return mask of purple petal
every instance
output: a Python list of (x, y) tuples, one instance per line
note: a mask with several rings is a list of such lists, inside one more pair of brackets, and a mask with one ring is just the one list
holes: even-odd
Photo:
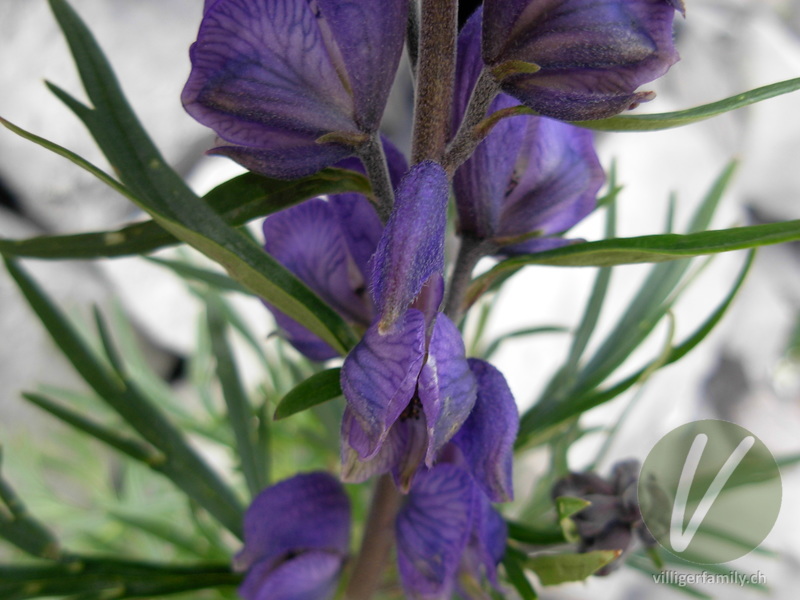
[(560, 233), (570, 228), (590, 213), (595, 207), (597, 194), (604, 182), (605, 177), (594, 148), (593, 134), (587, 130), (547, 118), (528, 117), (526, 137), (520, 153), (503, 205), (497, 237), (514, 237), (534, 231), (541, 231), (543, 236)]
[(329, 204), (337, 219), (351, 257), (358, 271), (364, 300), (369, 306), (369, 316), (372, 317), (372, 303), (365, 289), (365, 282), (369, 275), (369, 261), (375, 252), (383, 230), (383, 226), (374, 208), (364, 196), (357, 194), (343, 194), (330, 197)]
[(468, 418), (453, 440), (460, 448), (475, 480), (481, 488), (492, 501), (500, 502), (513, 500), (512, 468), (513, 456), (513, 445), (516, 438), (519, 422), (518, 411), (512, 394), (502, 374), (490, 364), (482, 360), (470, 358), (469, 366), (477, 381), (477, 399), (473, 409)]
[(424, 316), (418, 310), (409, 309), (392, 330), (382, 334), (377, 324), (370, 327), (362, 339), (345, 359), (341, 373), (341, 386), (349, 407), (364, 433), (363, 440), (350, 441), (362, 460), (371, 458), (377, 453), (385, 439), (390, 428), (406, 408), (414, 395), (425, 352), (425, 327)]
[[(497, 566), (504, 556), (507, 539), (507, 525), (499, 513), (494, 509), (486, 496), (479, 491), (474, 495), (473, 518), (473, 528), (461, 566), (460, 580), (470, 576), (478, 587), (484, 575), (493, 585), (498, 586), (497, 573)], [(463, 590), (465, 597), (471, 598), (470, 594)]]
[(238, 592), (246, 600), (325, 600), (334, 596), (344, 557), (337, 554), (321, 551), (309, 551), (290, 559), (274, 568), (263, 562), (257, 564), (248, 574)]
[(663, 75), (678, 58), (672, 39), (672, 25), (676, 3), (669, 0), (529, 0), (486, 0), (483, 24), (483, 57), (488, 65), (495, 66), (508, 61), (522, 61), (537, 64), (541, 69), (536, 73), (511, 76), (501, 82), (504, 90), (541, 114), (565, 120), (597, 119), (611, 116), (650, 98), (652, 94), (634, 92), (638, 87)]
[[(497, 235), (500, 225), (501, 213), (506, 194), (511, 184), (520, 153), (525, 151), (526, 127), (531, 117), (525, 116), (503, 118), (478, 147), (470, 158), (456, 171), (453, 182), (459, 218), (459, 231), (470, 234), (481, 239), (490, 239)], [(490, 112), (520, 104), (514, 99), (502, 94), (492, 104)]]
[[(351, 154), (353, 149), (344, 145), (331, 143), (321, 144), (316, 142), (315, 134), (286, 134), (277, 130), (270, 133), (274, 148), (253, 148), (235, 145), (222, 145), (209, 150), (208, 154), (225, 156), (237, 162), (249, 170), (271, 177), (282, 179), (294, 179), (310, 175), (330, 165)], [(192, 115), (204, 124), (212, 128), (217, 127), (208, 121)]]
[(465, 347), (459, 331), (449, 318), (442, 313), (436, 318), (428, 349), (428, 358), (419, 375), (418, 394), (423, 407), (428, 427), (428, 447), (426, 457), (426, 464), (431, 467), (440, 449), (452, 438), (465, 422), (475, 404), (476, 396), (476, 382), (465, 356)]
[(446, 221), (446, 209), (449, 192), (447, 176), (441, 166), (431, 161), (425, 161), (413, 167), (402, 181), (397, 191), (395, 208), (387, 224), (373, 260), (371, 283), (373, 296), (381, 319), (381, 329), (388, 329), (395, 322), (421, 291), (423, 286), (434, 273), (442, 273), (444, 265), (444, 240)]
[(354, 99), (356, 120), (362, 129), (374, 132), (378, 127), (399, 62), (404, 45), (408, 6), (408, 0), (383, 0), (379, 3), (372, 0), (315, 0), (328, 28), (328, 34), (335, 38), (346, 70)]
[(456, 132), (466, 112), (471, 94), (484, 65), (481, 55), (481, 19), (483, 12), (480, 6), (467, 21), (462, 28), (458, 36), (457, 45), (456, 77), (455, 82), (453, 111), (451, 116), (452, 120), (452, 134)]
[(268, 217), (263, 224), (266, 251), (307, 285), (341, 315), (349, 321), (367, 326), (371, 320), (371, 307), (367, 296), (364, 275), (357, 267), (350, 252), (350, 242), (354, 245), (368, 243), (370, 234), (374, 237), (375, 232), (365, 231), (361, 240), (347, 240), (353, 228), (373, 226), (380, 232), (380, 223), (368, 221), (370, 208), (366, 199), (356, 197), (347, 200), (330, 203), (320, 199), (313, 199)]
[(406, 504), (399, 512), (396, 523), (398, 563), (402, 584), (409, 596), (425, 598), (447, 598), (453, 588), (455, 575), (471, 530), (473, 515), (473, 495), (475, 490), (468, 473), (452, 465), (441, 464), (428, 471), (419, 472), (414, 482)]
[(349, 547), (350, 515), (349, 500), (338, 480), (323, 471), (298, 475), (266, 488), (255, 498), (245, 514), (244, 523), (244, 548), (235, 558), (234, 563), (237, 570), (247, 570), (257, 563), (273, 565), (283, 560), (289, 555), (309, 550), (319, 550), (346, 555)]
[(341, 355), (340, 353), (306, 328), (280, 311), (271, 304), (264, 302), (265, 306), (270, 310), (281, 332), (281, 336), (287, 341), (299, 352), (304, 356), (313, 361), (322, 362)]

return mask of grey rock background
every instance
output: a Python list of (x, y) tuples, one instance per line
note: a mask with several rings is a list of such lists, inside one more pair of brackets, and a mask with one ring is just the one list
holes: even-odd
[[(661, 435), (688, 420), (709, 417), (732, 419), (757, 433), (778, 456), (800, 450), (800, 366), (786, 357), (785, 348), (800, 314), (800, 256), (796, 245), (762, 249), (744, 291), (717, 332), (682, 362), (653, 377), (602, 468), (607, 469), (616, 458), (643, 457)], [(683, 223), (713, 179), (734, 155), (742, 162), (736, 179), (722, 205), (714, 225), (722, 227), (766, 220), (800, 218), (800, 98), (795, 93), (688, 128), (651, 134), (606, 135), (599, 140), (604, 165), (616, 157), (624, 190), (620, 198), (620, 236), (660, 233), (670, 192), (678, 193), (678, 224)], [(110, 58), (135, 110), (170, 162), (186, 174), (201, 193), (237, 170), (229, 162), (201, 157), (213, 137), (181, 111), (178, 97), (189, 68), (187, 52), (200, 18), (200, 0), (73, 0)], [(687, 19), (679, 24), (678, 39), (683, 59), (655, 86), (659, 97), (642, 110), (661, 112), (696, 105), (800, 74), (800, 3), (796, 0), (688, 0)], [(25, 128), (56, 141), (105, 168), (105, 163), (79, 122), (43, 87), (44, 78), (76, 94), (80, 89), (64, 42), (43, 0), (0, 0), (0, 115)], [(166, 373), (176, 356), (191, 352), (199, 307), (181, 284), (162, 270), (135, 258), (94, 263), (26, 261), (26, 265), (67, 310), (88, 317), (87, 306), (120, 301), (132, 316), (156, 364)], [(11, 237), (112, 228), (139, 216), (129, 204), (62, 159), (3, 130), (0, 134), (0, 178), (19, 210), (0, 209), (0, 236)], [(4, 272), (0, 274), (0, 439), (13, 469), (13, 451), (47, 436), (54, 424), (22, 402), (18, 393), (43, 382), (76, 389), (81, 384), (55, 350)], [(531, 268), (508, 284), (490, 324), (495, 334), (526, 325), (576, 323), (594, 274), (583, 270)], [(762, 569), (773, 589), (772, 597), (790, 600), (800, 582), (800, 518), (794, 508), (800, 504), (800, 480), (794, 471), (786, 474), (783, 510), (778, 524), (765, 545), (782, 553), (779, 559), (746, 558), (740, 566), (745, 570)], [(509, 342), (496, 358), (521, 406), (530, 403), (567, 348), (557, 335)], [(693, 330), (726, 293), (740, 265), (741, 255), (717, 258), (675, 309), (677, 340)], [(633, 572), (546, 592), (554, 598), (678, 597), (673, 591), (653, 585)], [(608, 330), (647, 270), (643, 267), (618, 268), (599, 333)], [(544, 456), (518, 468), (518, 493), (524, 494), (544, 465)], [(269, 333), (272, 325), (258, 302), (242, 304), (261, 337)], [(623, 407), (624, 399), (590, 413), (587, 422), (608, 423)], [(590, 440), (575, 447), (573, 465), (577, 469), (591, 460), (597, 444)], [(663, 330), (631, 360), (631, 369), (660, 351)], [(591, 218), (574, 233), (595, 240), (602, 230), (601, 218)], [(719, 598), (751, 597), (751, 591), (712, 587), (707, 590)], [(387, 127), (402, 145), (409, 131), (387, 117)], [(401, 114), (405, 93), (399, 91), (389, 114)], [(255, 385), (258, 369), (249, 365), (246, 376)]]

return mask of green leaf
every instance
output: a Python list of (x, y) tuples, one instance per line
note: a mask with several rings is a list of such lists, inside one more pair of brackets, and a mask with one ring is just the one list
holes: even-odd
[(241, 381), (231, 348), (227, 339), (228, 326), (224, 318), (220, 299), (209, 292), (204, 298), (207, 308), (207, 320), (213, 354), (216, 360), (216, 372), (221, 385), (228, 412), (228, 420), (233, 431), (238, 455), (241, 461), (241, 465), (251, 496), (255, 497), (266, 485), (266, 475), (260, 467), (261, 462), (257, 456), (257, 420)]
[(279, 420), (310, 408), (338, 397), (342, 394), (340, 383), (340, 368), (333, 368), (315, 374), (298, 385), (282, 398), (277, 407), (274, 416), (274, 420)]
[(185, 279), (202, 283), (216, 290), (224, 292), (229, 292), (229, 291), (252, 295), (251, 291), (240, 284), (223, 273), (196, 266), (185, 261), (166, 259), (154, 257), (147, 257), (146, 259), (155, 264), (168, 268), (178, 275)]
[(535, 590), (525, 575), (524, 570), (522, 566), (526, 559), (526, 555), (508, 546), (502, 561), (504, 567), (509, 581), (517, 591), (523, 600), (536, 600), (538, 596)]
[(232, 491), (186, 441), (182, 432), (166, 419), (161, 410), (139, 391), (136, 385), (119, 372), (111, 371), (87, 344), (70, 322), (26, 273), (14, 262), (4, 257), (6, 267), (39, 319), (63, 354), (103, 401), (123, 418), (148, 442), (163, 453), (167, 460), (152, 468), (157, 468), (189, 496), (193, 498), (234, 534), (241, 535), (243, 509)]
[(488, 360), (497, 352), (503, 343), (510, 339), (535, 335), (550, 333), (568, 333), (569, 329), (562, 326), (539, 326), (537, 327), (523, 328), (498, 336), (490, 342), (482, 353), (483, 359)]
[(222, 265), (232, 277), (319, 336), (344, 355), (356, 342), (354, 335), (344, 320), (295, 276), (267, 254), (245, 234), (231, 226), (210, 206), (195, 196), (180, 177), (168, 166), (149, 138), (126, 101), (112, 70), (88, 29), (65, 0), (50, 0), (50, 6), (66, 38), (76, 63), (82, 81), (93, 107), (86, 106), (56, 86), (48, 86), (85, 124), (126, 187), (131, 190), (139, 206), (148, 212), (160, 226), (179, 239), (191, 245)]
[(528, 568), (535, 572), (542, 585), (555, 585), (566, 582), (583, 581), (598, 570), (611, 562), (622, 553), (617, 550), (603, 550), (577, 554), (568, 553), (562, 554), (542, 554), (528, 557), (525, 563)]
[(139, 597), (145, 598), (204, 589), (235, 586), (241, 583), (242, 576), (231, 572), (229, 565), (213, 564), (185, 565), (169, 565), (87, 557), (45, 566), (0, 566), (0, 597), (18, 599), (60, 596), (71, 594), (87, 595), (95, 593), (109, 600)]
[(681, 343), (670, 350), (666, 357), (659, 357), (635, 373), (609, 388), (602, 390), (589, 390), (570, 398), (570, 401), (547, 405), (535, 405), (524, 414), (516, 444), (518, 448), (526, 446), (538, 434), (566, 422), (588, 410), (613, 399), (636, 384), (658, 364), (662, 367), (673, 363), (679, 360), (699, 344), (713, 329), (723, 317), (741, 288), (753, 261), (755, 252), (751, 251), (735, 283), (728, 295), (706, 321), (691, 335)]
[(631, 115), (619, 116), (593, 121), (574, 122), (576, 126), (602, 131), (653, 131), (678, 127), (701, 121), (737, 109), (800, 89), (800, 78), (795, 78), (754, 89), (722, 100), (686, 110), (656, 114)]
[[(243, 174), (219, 185), (204, 196), (203, 200), (231, 226), (238, 227), (254, 219), (272, 214), (309, 198), (322, 195), (351, 192), (369, 194), (369, 184), (363, 176), (352, 171), (330, 168), (308, 177), (290, 182), (271, 179), (252, 173)], [(0, 252), (9, 256), (31, 257), (49, 259), (84, 259), (107, 258), (150, 253), (164, 247), (180, 243), (178, 239), (155, 222), (151, 220), (133, 224), (117, 230), (66, 235), (41, 236), (24, 239), (0, 239)]]
[(800, 240), (800, 220), (700, 232), (692, 234), (663, 234), (629, 238), (621, 238), (576, 244), (535, 254), (517, 256), (503, 261), (476, 280), (491, 279), (508, 270), (515, 270), (528, 265), (569, 266), (590, 266), (603, 267), (627, 264), (654, 263), (745, 249)]
[(561, 496), (555, 499), (556, 507), (559, 519), (569, 518), (576, 513), (591, 505), (591, 502), (585, 499), (579, 497)]
[(508, 538), (525, 544), (536, 545), (545, 545), (560, 544), (566, 541), (561, 530), (555, 526), (547, 529), (534, 528), (528, 525), (514, 521), (507, 520), (508, 534)]

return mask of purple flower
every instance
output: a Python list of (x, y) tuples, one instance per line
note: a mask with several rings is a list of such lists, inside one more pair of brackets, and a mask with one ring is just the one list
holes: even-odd
[(354, 153), (354, 149), (377, 131), (403, 47), (408, 0), (349, 0), (219, 0), (205, 3), (204, 15), (196, 42), (190, 50), (192, 70), (182, 95), (183, 105), (193, 117), (216, 132), (223, 143), (210, 152), (229, 156), (249, 169), (272, 177), (291, 178), (309, 175)]
[[(454, 185), (461, 233), (477, 239), (491, 241), (499, 253), (508, 255), (541, 251), (569, 243), (557, 236), (572, 227), (595, 208), (597, 193), (604, 181), (604, 175), (594, 149), (592, 132), (544, 117), (518, 116), (502, 119), (466, 162), (455, 172)], [(463, 117), (481, 68), (480, 55), (480, 13), (468, 20), (459, 38), (454, 123), (454, 131)], [(502, 93), (492, 104), (490, 112), (518, 105), (517, 101)]]
[(448, 187), (446, 174), (438, 164), (426, 160), (411, 169), (397, 190), (395, 209), (386, 226), (373, 259), (370, 288), (377, 312), (376, 319), (343, 363), (341, 382), (347, 405), (342, 426), (342, 449), (343, 477), (346, 481), (362, 481), (374, 474), (391, 470), (401, 488), (406, 489), (422, 460), (431, 467), (438, 452), (463, 424), (474, 405), (476, 394), (475, 379), (466, 360), (464, 345), (458, 330), (446, 316), (438, 312), (443, 292), (444, 241)]
[[(307, 285), (351, 324), (363, 331), (372, 323), (375, 312), (373, 303), (367, 289), (370, 271), (369, 262), (377, 247), (383, 227), (373, 207), (365, 197), (359, 194), (332, 195), (327, 201), (320, 198), (313, 199), (270, 216), (263, 223), (265, 250)], [(325, 342), (289, 317), (267, 304), (287, 340), (299, 351), (312, 360), (322, 361), (335, 357), (338, 353)], [(383, 142), (393, 183), (398, 184), (407, 167), (405, 157), (385, 138)], [(363, 167), (357, 159), (351, 158), (340, 162), (337, 166), (363, 172)]]
[(507, 531), (505, 523), (467, 472), (454, 464), (441, 463), (428, 470), (421, 470), (415, 478), (405, 503), (398, 514), (395, 526), (397, 542), (398, 566), (402, 584), (409, 597), (428, 600), (449, 598), (457, 586), (460, 596), (467, 598), (486, 598), (481, 591), (481, 581), (485, 578), (497, 586), (496, 567), (504, 554)]
[[(633, 541), (633, 534), (637, 533), (639, 538), (645, 545), (653, 546), (656, 542), (644, 525), (637, 498), (637, 489), (640, 466), (638, 460), (628, 460), (614, 464), (610, 479), (604, 479), (594, 473), (572, 473), (557, 482), (552, 491), (553, 498), (564, 496), (581, 498), (590, 502), (590, 505), (571, 516), (580, 538), (580, 552), (587, 552), (598, 550), (618, 550), (627, 553)], [(599, 570), (596, 575), (607, 575), (618, 567), (622, 562), (618, 559)]]
[(324, 600), (333, 596), (341, 570), (349, 550), (350, 514), (349, 501), (340, 483), (328, 473), (314, 472), (291, 477), (262, 491), (255, 499), (245, 514), (244, 531), (245, 548), (234, 558), (234, 569), (248, 573), (238, 593), (247, 600)]
[(675, 11), (684, 12), (682, 0), (484, 0), (482, 53), (485, 64), (493, 71), (503, 90), (543, 115), (570, 121), (605, 118), (619, 113), (653, 97), (652, 92), (636, 92), (638, 87), (663, 75), (679, 59), (673, 43), (672, 24)]

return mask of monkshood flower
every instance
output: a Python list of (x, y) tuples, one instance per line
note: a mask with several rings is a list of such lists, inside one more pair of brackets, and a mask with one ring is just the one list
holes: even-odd
[(605, 118), (619, 113), (653, 97), (653, 93), (635, 91), (642, 85), (662, 76), (679, 58), (673, 43), (673, 19), (676, 11), (684, 12), (683, 0), (484, 0), (482, 59), (505, 91), (542, 115), (570, 121)]
[(513, 398), (502, 374), (486, 362), (478, 359), (470, 359), (469, 364), (477, 380), (478, 396), (470, 416), (451, 442), (444, 447), (435, 466), (430, 469), (423, 467), (417, 472), (406, 500), (397, 517), (396, 530), (399, 570), (404, 588), (414, 598), (448, 598), (456, 587), (460, 597), (485, 599), (481, 583), (485, 578), (497, 587), (496, 567), (504, 553), (507, 529), (503, 519), (492, 507), (490, 501), (507, 501), (513, 498), (511, 474), (514, 441), (518, 427), (518, 413)]
[(497, 587), (496, 566), (503, 557), (507, 533), (505, 523), (467, 471), (454, 464), (440, 463), (429, 470), (424, 468), (418, 472), (403, 506), (399, 512), (395, 524), (398, 564), (402, 584), (408, 596), (415, 599), (435, 600), (449, 598), (456, 589), (462, 598), (486, 598), (481, 585), (484, 577)]
[[(371, 271), (369, 262), (378, 245), (383, 228), (374, 208), (364, 196), (359, 194), (330, 195), (327, 201), (320, 198), (310, 200), (267, 217), (263, 224), (265, 250), (301, 280), (352, 325), (363, 331), (373, 322), (375, 312), (373, 303), (367, 288)], [(332, 347), (299, 323), (267, 304), (284, 336), (295, 348), (311, 360), (322, 361), (339, 355)], [(396, 187), (407, 169), (405, 157), (385, 138), (383, 144), (392, 182)], [(337, 162), (337, 167), (363, 172), (363, 167), (356, 157)]]
[(249, 169), (272, 177), (291, 178), (309, 175), (354, 153), (354, 149), (376, 133), (403, 48), (408, 0), (348, 0), (207, 0), (197, 40), (190, 50), (192, 69), (181, 99), (190, 115), (215, 131), (223, 143), (209, 152), (230, 157)]
[(267, 488), (256, 497), (245, 514), (244, 527), (244, 549), (234, 558), (234, 569), (248, 573), (238, 593), (246, 600), (324, 600), (333, 597), (341, 570), (348, 554), (350, 525), (350, 505), (342, 485), (332, 476), (323, 472), (314, 472), (295, 476)]
[[(502, 119), (455, 174), (454, 187), (458, 211), (460, 232), (477, 240), (490, 241), (496, 253), (506, 255), (541, 251), (568, 243), (557, 236), (575, 225), (595, 208), (597, 194), (604, 181), (604, 175), (594, 148), (593, 134), (588, 130), (544, 117), (517, 116)], [(481, 22), (479, 12), (468, 21), (459, 36), (456, 87), (453, 116), (453, 132), (457, 129), (467, 109), (468, 103), (482, 68), (480, 53)], [(501, 93), (490, 106), (490, 113), (518, 105), (518, 101)]]
[[(593, 473), (572, 473), (555, 484), (552, 491), (553, 498), (561, 496), (577, 497), (589, 501), (590, 505), (570, 517), (575, 524), (580, 541), (580, 552), (588, 552), (596, 550), (619, 550), (626, 553), (632, 545), (634, 532), (646, 546), (654, 546), (656, 542), (644, 524), (637, 499), (637, 489), (640, 465), (636, 459), (615, 463), (609, 479), (605, 479)], [(595, 573), (599, 575), (606, 575), (620, 566), (621, 562), (618, 558)]]
[(391, 471), (401, 489), (407, 490), (414, 473), (422, 462), (431, 467), (438, 452), (462, 426), (474, 406), (476, 395), (476, 381), (465, 357), (465, 348), (459, 331), (447, 316), (438, 312), (443, 294), (444, 241), (448, 192), (447, 175), (437, 163), (425, 161), (412, 168), (400, 184), (396, 194), (396, 204), (373, 257), (370, 287), (376, 311), (376, 320), (346, 358), (342, 368), (341, 382), (347, 405), (342, 426), (343, 480), (362, 481), (374, 474)]

